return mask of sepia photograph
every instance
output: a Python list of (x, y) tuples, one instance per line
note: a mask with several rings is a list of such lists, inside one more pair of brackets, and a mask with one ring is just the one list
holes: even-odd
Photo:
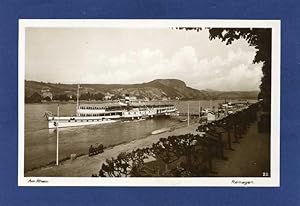
[(28, 186), (212, 186), (279, 186), (280, 156), (279, 152), (280, 34), (280, 21), (222, 20), (63, 20), (20, 20), (19, 27), (19, 185)]

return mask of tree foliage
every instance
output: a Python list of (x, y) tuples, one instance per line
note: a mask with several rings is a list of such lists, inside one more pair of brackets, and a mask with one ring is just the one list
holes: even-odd
[(54, 95), (53, 98), (54, 100), (65, 101), (66, 101), (66, 102), (70, 100), (70, 99), (67, 94), (57, 94), (59, 95)]
[(41, 95), (38, 93), (36, 92), (32, 94), (29, 98), (25, 98), (25, 103), (41, 103), (42, 99), (43, 99)]
[[(134, 177), (143, 176), (192, 176), (199, 167), (198, 162), (192, 160), (198, 159), (192, 157), (200, 153), (195, 154), (195, 147), (200, 146), (203, 148), (208, 146), (207, 141), (204, 141), (202, 136), (197, 135), (187, 134), (185, 135), (174, 136), (170, 136), (167, 138), (161, 138), (158, 142), (153, 144), (151, 148), (138, 149), (133, 151), (130, 153), (120, 153), (117, 158), (107, 159), (105, 163), (103, 164), (99, 173), (99, 177), (121, 177), (136, 176)], [(148, 168), (145, 164), (145, 160), (151, 156), (157, 160), (162, 161), (166, 166), (157, 173), (155, 169)], [(170, 169), (168, 166), (172, 163), (177, 161), (180, 163), (178, 167)], [(186, 157), (183, 160), (182, 157)]]
[(102, 166), (102, 168), (99, 173), (99, 176), (120, 177), (125, 177), (129, 176), (130, 172), (130, 165), (128, 161), (129, 160), (128, 155), (129, 157), (129, 153), (127, 153), (123, 152), (119, 154), (116, 159), (112, 158), (111, 160), (108, 159)]
[(144, 160), (148, 158), (149, 157), (148, 152), (148, 148), (143, 148), (145, 149), (138, 149), (133, 151), (129, 153), (123, 152), (118, 155), (117, 158), (108, 159), (107, 158), (106, 163), (103, 163), (100, 171), (99, 172), (99, 176), (102, 177), (120, 177), (137, 176), (141, 176), (143, 173)]
[(165, 169), (164, 173), (167, 173), (169, 169), (168, 170), (168, 165), (173, 162), (179, 159), (180, 155), (178, 153), (178, 148), (176, 143), (175, 145), (175, 138), (169, 138), (171, 137), (167, 138), (161, 138), (157, 143), (153, 143), (152, 147), (149, 150), (149, 154), (156, 159), (161, 160), (165, 165)]
[(50, 97), (48, 96), (47, 96), (42, 99), (48, 102), (52, 101)]

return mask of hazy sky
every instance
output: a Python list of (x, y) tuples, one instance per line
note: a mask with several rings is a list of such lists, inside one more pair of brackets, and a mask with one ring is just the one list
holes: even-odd
[(95, 28), (91, 29), (83, 28), (50, 28), (26, 28), (26, 54), (25, 79), (57, 83), (96, 83), (103, 84), (138, 83), (147, 82), (155, 79), (176, 78), (184, 81), (188, 86), (199, 89), (232, 90), (258, 90), (262, 74), (261, 69), (262, 64), (251, 64), (255, 54), (255, 49), (251, 47), (243, 40), (239, 40), (230, 45), (226, 45), (219, 40), (210, 41), (208, 37), (208, 31), (204, 30), (199, 32), (178, 30), (166, 28), (162, 29), (143, 29)]

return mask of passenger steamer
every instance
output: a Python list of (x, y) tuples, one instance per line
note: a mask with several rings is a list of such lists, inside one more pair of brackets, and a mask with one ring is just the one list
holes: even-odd
[(102, 124), (107, 123), (111, 123), (124, 120), (133, 120), (138, 119), (152, 118), (156, 116), (169, 115), (174, 114), (177, 110), (174, 105), (169, 104), (159, 105), (155, 104), (133, 103), (129, 101), (129, 96), (126, 96), (124, 102), (121, 101), (117, 103), (112, 103), (108, 105), (98, 104), (79, 104), (79, 85), (78, 87), (77, 94), (77, 98), (76, 115), (72, 116), (54, 116), (50, 113), (46, 113), (47, 118), (48, 122), (48, 128), (51, 129), (67, 127), (71, 127)]

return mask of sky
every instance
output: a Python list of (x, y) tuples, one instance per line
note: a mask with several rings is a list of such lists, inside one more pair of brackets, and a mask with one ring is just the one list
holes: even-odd
[(259, 90), (262, 74), (261, 68), (262, 64), (252, 64), (256, 50), (243, 39), (238, 40), (228, 45), (218, 39), (209, 41), (209, 32), (205, 29), (201, 31), (188, 31), (169, 28), (55, 28), (27, 28), (25, 44), (25, 79), (30, 80), (57, 83), (63, 83), (118, 84), (130, 84), (147, 82), (157, 79), (179, 79), (183, 81), (190, 87), (198, 89), (209, 89), (227, 91), (240, 91)]

